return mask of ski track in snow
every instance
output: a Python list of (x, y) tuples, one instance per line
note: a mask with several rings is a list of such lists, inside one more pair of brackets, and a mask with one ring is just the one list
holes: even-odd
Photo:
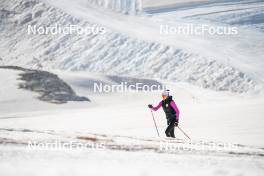
[[(192, 175), (194, 171), (199, 175), (260, 175), (263, 171), (263, 165), (264, 149), (238, 145), (234, 145), (231, 147), (225, 147), (218, 144), (215, 147), (213, 142), (201, 143), (176, 139), (172, 140), (153, 138), (141, 138), (125, 136), (113, 136), (96, 134), (82, 133), (77, 132), (72, 134), (68, 134), (64, 131), (59, 132), (53, 131), (37, 131), (26, 129), (5, 129), (1, 128), (1, 137), (0, 153), (1, 157), (0, 162), (1, 169), (0, 173), (7, 175), (12, 175), (17, 173), (26, 174), (40, 175), (44, 165), (49, 167), (50, 171), (46, 171), (44, 175), (56, 175), (65, 172), (65, 174), (75, 174), (79, 175), (96, 173), (98, 175), (107, 175), (117, 174), (115, 167), (120, 166), (130, 175), (139, 175), (143, 172), (150, 175), (160, 175), (161, 172), (174, 175), (176, 169), (178, 174)], [(43, 148), (42, 143), (49, 143), (59, 145), (67, 144), (67, 146), (61, 149), (51, 148)], [(76, 143), (88, 146), (84, 148), (76, 148)], [(104, 147), (99, 150), (92, 148), (97, 145), (102, 147), (102, 143)], [(28, 166), (34, 164), (34, 170), (29, 170)], [(89, 165), (89, 169), (84, 169), (84, 163)], [(97, 168), (102, 166), (104, 162), (104, 169), (102, 170)], [(175, 148), (164, 149), (169, 145)], [(66, 165), (70, 165), (70, 170), (67, 169)], [(150, 165), (152, 169), (147, 169)], [(73, 163), (77, 162), (78, 166)], [(192, 172), (188, 171), (192, 168)]]
[[(47, 143), (50, 142), (50, 143), (58, 141), (63, 144), (64, 143), (71, 142), (73, 143), (65, 148), (73, 148), (78, 149), (78, 147), (74, 146), (74, 142), (92, 143), (95, 145), (104, 144), (104, 147), (101, 149), (119, 150), (128, 151), (150, 151), (160, 153), (183, 154), (204, 155), (202, 154), (211, 155), (230, 155), (232, 158), (232, 155), (237, 156), (249, 156), (264, 157), (264, 149), (256, 147), (237, 144), (227, 143), (218, 143), (211, 141), (196, 141), (180, 139), (162, 138), (148, 138), (131, 136), (113, 135), (77, 132), (71, 133), (65, 131), (61, 131), (47, 130), (43, 131), (39, 130), (22, 129), (6, 128), (0, 128), (1, 134), (1, 145), (22, 145), (38, 149), (45, 148), (42, 146), (38, 146), (33, 144)], [(88, 146), (85, 148), (92, 149), (93, 146)]]

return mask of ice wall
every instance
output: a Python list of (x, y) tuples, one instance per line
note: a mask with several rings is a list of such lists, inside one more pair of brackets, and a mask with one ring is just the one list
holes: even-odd
[(142, 0), (88, 0), (89, 3), (96, 5), (101, 6), (105, 8), (110, 9), (114, 11), (126, 14), (130, 14), (135, 15), (141, 12), (142, 8)]

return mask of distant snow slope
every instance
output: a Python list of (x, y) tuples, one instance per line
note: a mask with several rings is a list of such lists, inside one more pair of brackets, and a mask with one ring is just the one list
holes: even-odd
[[(221, 23), (236, 26), (241, 26), (249, 28), (255, 28), (259, 31), (264, 32), (264, 2), (257, 0), (237, 0), (233, 1), (222, 0), (218, 1), (208, 1), (202, 4), (200, 0), (199, 3), (195, 4), (189, 3), (188, 6), (179, 6), (175, 5), (175, 6), (171, 5), (166, 9), (162, 9), (145, 10), (149, 13), (155, 14), (165, 18), (168, 20), (174, 20), (183, 18), (185, 20), (196, 22), (198, 21), (201, 22)], [(187, 3), (188, 1), (184, 2)]]
[(210, 2), (210, 0), (142, 0), (142, 5), (143, 9), (141, 10), (151, 12), (159, 11), (159, 12), (163, 11), (167, 11), (167, 10), (176, 8), (181, 7), (186, 7), (186, 5), (195, 5), (206, 2)]
[[(160, 24), (165, 24), (169, 21), (165, 17), (129, 16), (113, 12), (109, 10), (90, 5), (84, 0), (73, 1), (69, 0), (58, 0), (54, 1), (48, 0), (39, 1), (23, 0), (1, 0), (0, 45), (0, 50), (1, 64), (12, 65), (19, 65), (34, 68), (71, 70), (97, 72), (115, 75), (137, 76), (186, 82), (206, 88), (217, 90), (224, 90), (241, 93), (248, 92), (258, 92), (262, 90), (263, 84), (263, 34), (256, 32), (242, 30), (238, 36), (231, 37), (209, 36), (183, 36), (179, 35), (171, 36), (163, 36), (159, 35), (159, 28)], [(54, 26), (58, 24), (62, 26), (67, 26), (73, 24), (83, 27), (90, 27), (94, 25), (106, 27), (107, 33), (103, 35), (27, 35), (27, 28), (29, 24), (40, 26)], [(183, 24), (183, 21), (173, 21), (172, 25)], [(100, 1), (93, 1), (100, 5)], [(207, 8), (203, 9), (206, 13)]]

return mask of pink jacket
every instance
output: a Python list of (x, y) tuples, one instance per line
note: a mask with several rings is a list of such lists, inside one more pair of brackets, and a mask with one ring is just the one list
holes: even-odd
[[(176, 120), (180, 120), (179, 119), (180, 112), (175, 102), (174, 101), (173, 99), (170, 103), (170, 106), (173, 108), (177, 115), (176, 116)], [(152, 108), (152, 110), (157, 111), (162, 105), (162, 101), (160, 101), (158, 105)]]

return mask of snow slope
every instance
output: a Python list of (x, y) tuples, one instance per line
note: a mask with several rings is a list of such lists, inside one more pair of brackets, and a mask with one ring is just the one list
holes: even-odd
[(196, 6), (200, 4), (204, 4), (210, 2), (209, 0), (161, 0), (163, 1), (155, 0), (143, 0), (142, 3), (142, 11), (152, 12), (162, 12), (170, 10), (175, 10), (175, 8), (184, 7), (191, 5), (195, 5)]
[(45, 101), (53, 103), (66, 103), (69, 101), (89, 101), (89, 99), (85, 97), (81, 97), (77, 95), (76, 94), (73, 89), (62, 80), (56, 75), (48, 72), (37, 70), (24, 69), (24, 68), (13, 66), (0, 66), (0, 69), (8, 69), (20, 71), (22, 72), (17, 79), (21, 81), (18, 85), (18, 88), (21, 89), (32, 91), (40, 94), (41, 95), (37, 98), (43, 101)]
[[(22, 72), (18, 70), (0, 69), (0, 175), (38, 175), (42, 176), (69, 175), (138, 175), (190, 175), (251, 176), (262, 176), (264, 171), (263, 162), (264, 153), (263, 146), (264, 113), (263, 82), (263, 47), (262, 14), (263, 2), (255, 0), (238, 0), (230, 2), (218, 0), (185, 5), (166, 4), (170, 0), (162, 1), (163, 5), (153, 3), (156, 11), (139, 12), (144, 3), (133, 6), (140, 1), (96, 0), (37, 0), (0, 0), (0, 65), (12, 65), (47, 70), (60, 78), (59, 82), (67, 84), (79, 95), (87, 96), (92, 102), (82, 101), (55, 104), (38, 100), (39, 93), (18, 88)], [(132, 84), (141, 80), (146, 84), (167, 84), (181, 112), (180, 127), (190, 135), (192, 140), (190, 141), (176, 128), (176, 140), (165, 139), (166, 118), (161, 110), (153, 113), (162, 138), (156, 137), (156, 133), (150, 112), (146, 105), (159, 103), (160, 91), (148, 92), (134, 92), (96, 93), (92, 91), (93, 83), (117, 84), (124, 80)], [(230, 26), (235, 25), (239, 28), (239, 34), (235, 36), (195, 36), (175, 35), (163, 36), (158, 34), (160, 24), (181, 25), (189, 23), (199, 25), (206, 23), (213, 27), (224, 25)], [(57, 24), (64, 26), (75, 24), (82, 27), (101, 26), (106, 27), (107, 33), (103, 35), (27, 35), (28, 24), (42, 26), (53, 26)], [(41, 147), (50, 143), (60, 145), (46, 149)], [(33, 149), (28, 146), (29, 141), (40, 147)]]
[(161, 11), (160, 9), (149, 11), (147, 12), (159, 15), (163, 18), (164, 17), (169, 20), (172, 20), (184, 18), (185, 20), (189, 20), (203, 22), (218, 23), (222, 23), (235, 26), (241, 26), (249, 28), (255, 28), (263, 32), (263, 27), (264, 19), (263, 15), (264, 3), (263, 1), (255, 0), (245, 0), (227, 1), (224, 0), (220, 1), (208, 1), (205, 3), (193, 4), (192, 2), (187, 8), (184, 6), (180, 7), (176, 6), (173, 9), (173, 6), (170, 6), (170, 9), (166, 9)]
[[(262, 137), (264, 126), (262, 115), (264, 102), (263, 97), (249, 98), (200, 89), (189, 85), (164, 82), (170, 86), (174, 97), (181, 110), (180, 126), (191, 136), (192, 140), (188, 141), (178, 129), (176, 132), (177, 140), (168, 140), (164, 138), (157, 138), (149, 110), (146, 106), (149, 103), (157, 103), (160, 98), (160, 92), (137, 92), (102, 94), (96, 94), (91, 91), (89, 82), (93, 80), (107, 82), (112, 80), (107, 76), (83, 72), (74, 73), (57, 70), (56, 74), (65, 81), (78, 93), (91, 98), (91, 103), (85, 102), (73, 102), (57, 105), (39, 101), (33, 92), (17, 89), (17, 81), (18, 71), (0, 69), (0, 85), (6, 84), (0, 87), (1, 98), (0, 105), (0, 159), (1, 175), (80, 175), (118, 175), (125, 172), (129, 175), (175, 175), (176, 170), (178, 174), (191, 175), (195, 172), (198, 175), (247, 175), (260, 176), (263, 172), (263, 158), (264, 154)], [(160, 110), (154, 114), (162, 137), (166, 124), (164, 114)], [(45, 143), (55, 145), (45, 148)], [(62, 148), (57, 146), (64, 144), (67, 146)], [(28, 146), (29, 142), (35, 146)]]
[[(129, 16), (91, 5), (82, 0), (74, 1), (63, 0), (51, 1), (47, 0), (39, 1), (5, 0), (0, 2), (2, 7), (1, 14), (3, 18), (1, 22), (1, 36), (0, 40), (2, 64), (11, 65), (18, 65), (31, 68), (56, 69), (94, 72), (107, 74), (132, 76), (136, 77), (141, 76), (151, 78), (163, 79), (180, 82), (187, 82), (198, 86), (215, 90), (236, 92), (241, 93), (257, 93), (262, 91), (263, 83), (263, 34), (259, 32), (255, 31), (241, 29), (239, 35), (231, 37), (229, 36), (184, 36), (180, 35), (170, 36), (165, 36), (159, 35), (159, 26), (168, 22), (165, 16), (160, 17), (144, 15), (134, 16)], [(106, 27), (107, 31), (106, 35), (90, 35), (86, 36), (74, 35), (26, 35), (28, 24), (40, 26), (53, 26), (57, 24), (64, 26), (75, 24), (85, 28), (93, 25)], [(169, 23), (173, 25), (185, 24), (182, 18)], [(211, 8), (203, 8), (205, 12)], [(213, 26), (217, 25), (212, 23)]]
[[(245, 175), (261, 176), (263, 172), (263, 159), (260, 157), (250, 157), (240, 156), (236, 157), (230, 156), (222, 156), (222, 157), (209, 155), (205, 156), (195, 155), (184, 155), (178, 154), (174, 155), (170, 154), (158, 154), (147, 151), (135, 152), (129, 152), (110, 150), (103, 151), (77, 150), (58, 150), (54, 151), (48, 150), (37, 150), (38, 152), (26, 149), (26, 147), (13, 148), (11, 145), (6, 147), (1, 147), (0, 154), (4, 156), (0, 158), (1, 174), (6, 175), (14, 175), (18, 174), (23, 175), (46, 175), (50, 176), (59, 175), (97, 175), (101, 176), (108, 175), (122, 175), (125, 173), (130, 176), (150, 175), (157, 176), (164, 174), (168, 175), (183, 174), (188, 176), (192, 176), (194, 172), (198, 175), (228, 175), (233, 176), (238, 175), (247, 176)], [(33, 165), (34, 169), (29, 168)], [(16, 154), (20, 152), (20, 156)]]
[[(78, 101), (78, 99), (87, 99), (83, 97), (78, 97), (72, 89), (64, 82), (58, 78), (51, 74), (40, 72), (42, 71), (37, 72), (21, 69), (23, 68), (0, 68), (1, 81), (0, 98), (1, 96), (0, 105), (0, 114), (1, 118), (11, 118), (16, 117), (16, 113), (24, 112), (28, 112), (32, 116), (35, 112), (49, 110), (58, 110), (77, 107), (82, 107), (82, 104), (89, 107), (89, 102), (85, 103), (86, 102), (73, 103), (70, 101)], [(32, 75), (27, 73), (35, 73), (35, 80), (33, 76), (31, 80), (23, 79), (23, 75), (25, 79)], [(61, 107), (56, 104), (49, 104), (51, 103), (60, 103)], [(61, 105), (61, 103), (65, 103), (68, 102), (68, 104)], [(6, 113), (11, 115), (5, 116)], [(36, 76), (38, 79), (37, 81)], [(33, 112), (33, 114), (30, 113)]]
[[(198, 175), (261, 175), (263, 171), (263, 162), (264, 150), (260, 148), (238, 145), (234, 145), (226, 146), (221, 143), (217, 144), (212, 142), (203, 143), (199, 142), (185, 142), (182, 140), (177, 140), (169, 141), (165, 139), (136, 137), (111, 135), (91, 134), (82, 132), (68, 133), (64, 131), (19, 129), (0, 128), (3, 145), (0, 145), (0, 154), (3, 156), (0, 158), (1, 174), (6, 175), (14, 175), (18, 173), (24, 175), (85, 175), (89, 174), (104, 175), (118, 175), (125, 172), (129, 175), (159, 175), (163, 174), (170, 175), (175, 175), (175, 169), (178, 174), (193, 175), (194, 171)], [(60, 149), (51, 147), (47, 149), (38, 144), (50, 142), (59, 142), (62, 144), (72, 144)], [(76, 148), (76, 144), (87, 144), (86, 148)], [(28, 140), (35, 144), (28, 147)], [(104, 146), (99, 149), (94, 148), (95, 145)], [(175, 148), (166, 149), (167, 145)], [(104, 169), (101, 169), (103, 164)], [(33, 164), (34, 169), (31, 168)]]
[[(32, 95), (27, 92), (10, 87), (13, 83), (9, 86), (3, 87), (1, 93), (4, 95), (5, 90), (10, 90), (7, 96), (2, 98), (1, 105), (1, 118), (6, 120), (1, 121), (2, 127), (19, 129), (24, 128), (35, 130), (64, 130), (69, 132), (80, 131), (84, 131), (118, 135), (119, 134), (131, 136), (135, 135), (138, 136), (153, 137), (155, 134), (149, 110), (145, 106), (150, 103), (156, 104), (160, 98), (160, 92), (136, 92), (103, 94), (95, 93), (91, 90), (91, 85), (94, 81), (107, 83), (112, 82), (107, 76), (100, 75), (65, 72), (57, 71), (56, 74), (70, 85), (77, 93), (91, 98), (91, 103), (80, 102), (76, 104), (72, 102), (61, 106), (38, 102)], [(224, 93), (217, 93), (203, 90), (183, 84), (166, 83), (173, 93), (173, 95), (181, 110), (181, 124), (184, 129), (190, 133), (193, 139), (198, 140), (209, 140), (260, 146), (264, 145), (262, 140), (263, 120), (262, 116), (263, 112), (263, 97), (244, 97), (236, 96)], [(163, 131), (166, 126), (164, 115), (162, 111), (159, 111), (155, 114), (160, 131), (164, 137)], [(10, 80), (14, 81), (12, 71), (8, 72), (1, 71), (1, 78), (3, 74), (8, 75), (3, 81)], [(185, 138), (178, 130), (176, 135), (180, 138)], [(13, 112), (14, 103), (16, 103), (16, 111)], [(104, 121), (103, 125), (98, 122)], [(102, 107), (104, 113), (97, 113), (102, 111)]]

